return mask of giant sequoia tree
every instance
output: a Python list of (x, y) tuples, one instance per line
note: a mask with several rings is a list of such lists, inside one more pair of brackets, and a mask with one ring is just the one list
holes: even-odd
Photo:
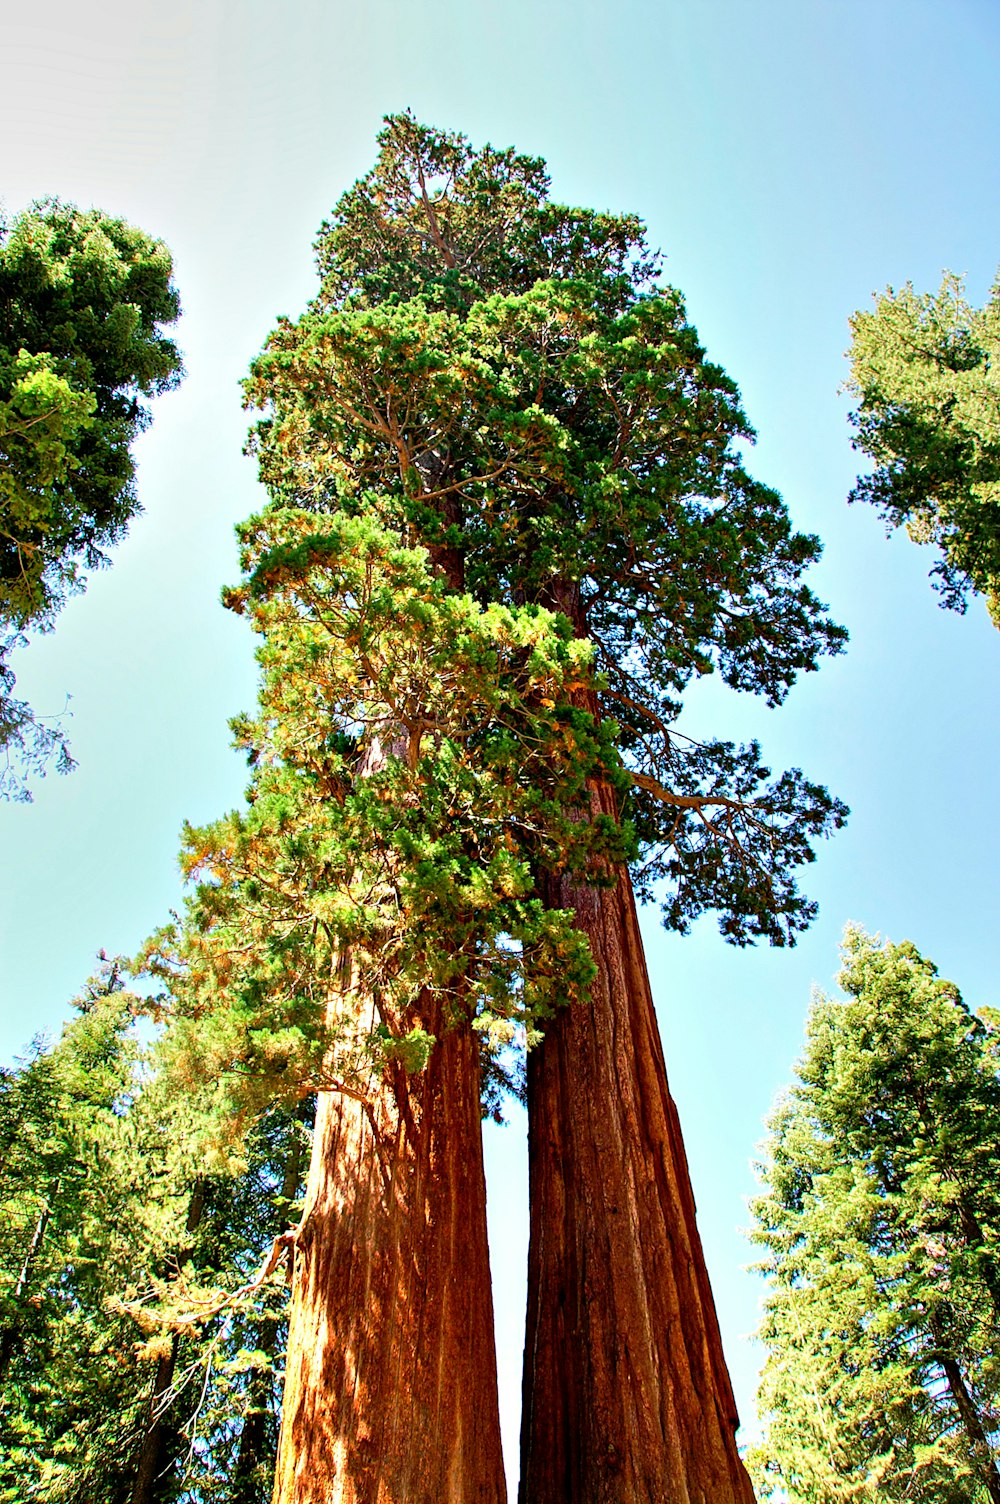
[(172, 976), (172, 1030), (182, 1068), (214, 1082), (238, 1115), (279, 1093), (320, 1092), (306, 1212), (296, 1238), (295, 1285), (276, 1501), (502, 1498), (478, 1112), (502, 1072), (505, 1041), (543, 1036), (529, 1063), (532, 1217), (522, 1470), (524, 1499), (748, 1499), (750, 1488), (734, 1448), (734, 1413), (635, 921), (630, 863), (646, 896), (663, 879), (666, 921), (677, 929), (714, 907), (730, 940), (790, 942), (813, 913), (793, 879), (816, 839), (841, 823), (843, 808), (796, 770), (772, 779), (757, 746), (691, 742), (675, 729), (686, 685), (717, 668), (731, 685), (780, 701), (794, 678), (844, 638), (800, 579), (819, 544), (793, 531), (780, 498), (746, 474), (735, 445), (750, 434), (732, 382), (706, 359), (675, 290), (661, 285), (638, 221), (553, 205), (542, 162), (424, 128), (405, 115), (388, 120), (375, 169), (345, 196), (317, 242), (322, 288), (301, 320), (281, 321), (252, 370), (247, 399), (266, 412), (254, 438), (271, 506), (244, 530), (246, 583), (230, 597), (263, 634), (261, 712), (238, 727), (255, 767), (246, 811), (188, 837), (189, 867), (202, 878), (184, 926), (160, 938), (160, 967)]
[(763, 1193), (756, 1203), (754, 1239), (763, 1247), (771, 1286), (761, 1335), (769, 1351), (759, 1398), (767, 1433), (754, 1458), (762, 1490), (800, 1504), (911, 1500), (937, 1504), (1000, 1500), (997, 1435), (1000, 1424), (1000, 1196), (1000, 1098), (995, 1035), (967, 1010), (957, 990), (909, 942), (897, 946), (849, 929), (840, 979), (846, 999), (817, 998), (809, 1017), (806, 1048), (796, 1081), (771, 1120)]

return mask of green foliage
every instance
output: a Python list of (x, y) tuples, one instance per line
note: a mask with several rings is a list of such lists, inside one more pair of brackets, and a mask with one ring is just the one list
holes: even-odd
[(144, 964), (166, 981), (167, 1040), (178, 1078), (211, 1090), (222, 1135), (238, 1137), (246, 1117), (277, 1097), (292, 1100), (321, 1083), (364, 1092), (373, 1068), (395, 1058), (414, 1070), (426, 1059), (427, 1035), (414, 1011), (439, 998), (446, 1026), (477, 1019), (484, 1042), (503, 1045), (519, 1027), (533, 1028), (558, 1002), (578, 998), (593, 973), (589, 953), (564, 913), (545, 910), (534, 895), (534, 861), (602, 872), (630, 853), (630, 828), (581, 818), (588, 776), (622, 779), (609, 731), (570, 704), (570, 692), (590, 678), (590, 647), (570, 637), (565, 620), (539, 607), (481, 606), (435, 577), (424, 549), (405, 549), (372, 518), (274, 509), (242, 528), (247, 584), (228, 596), (262, 634), (260, 714), (236, 727), (254, 765), (247, 809), (185, 836), (184, 869), (200, 879), (185, 920), (156, 937)]
[[(81, 1011), (53, 1050), (36, 1048), (20, 1069), (4, 1074), (0, 1090), (0, 1393), (0, 1499), (73, 1498), (76, 1487), (106, 1488), (108, 1500), (126, 1496), (102, 1458), (116, 1450), (116, 1437), (135, 1430), (141, 1407), (141, 1381), (132, 1351), (136, 1334), (128, 1317), (111, 1318), (104, 1307), (105, 1296), (134, 1275), (134, 1248), (167, 1237), (173, 1209), (157, 1195), (156, 1146), (137, 1131), (128, 1107), (135, 1090), (138, 1047), (130, 1032), (132, 998), (121, 990), (116, 967), (107, 970), (77, 1004)], [(151, 1193), (140, 1202), (138, 1189), (146, 1182)]]
[(72, 766), (60, 730), (35, 719), (30, 707), (10, 694), (15, 680), (6, 659), (27, 630), (47, 630), (69, 592), (83, 588), (83, 571), (106, 563), (105, 548), (119, 539), (138, 507), (130, 445), (150, 416), (141, 399), (175, 386), (180, 372), (179, 352), (160, 330), (176, 320), (180, 310), (166, 247), (129, 224), (97, 212), (45, 200), (0, 228), (0, 752), (7, 760), (0, 781), (0, 796), (27, 797), (24, 785), (11, 763), (12, 755), (28, 771), (40, 771), (50, 753), (58, 750), (62, 769)]
[(964, 612), (970, 590), (984, 594), (994, 622), (1000, 627), (1000, 398), (996, 382), (1000, 351), (1000, 284), (995, 285), (985, 306), (977, 310), (967, 303), (961, 278), (947, 273), (937, 294), (917, 294), (909, 283), (898, 293), (890, 289), (876, 300), (874, 309), (853, 316), (850, 389), (860, 402), (853, 416), (857, 447), (875, 462), (876, 470), (859, 481), (850, 499), (873, 503), (891, 527), (904, 525), (914, 542), (937, 544), (942, 556), (931, 572), (944, 606)]
[(641, 223), (637, 218), (562, 207), (548, 200), (549, 181), (543, 160), (488, 146), (476, 151), (464, 136), (422, 125), (409, 112), (387, 117), (379, 138), (379, 158), (374, 168), (343, 196), (330, 220), (323, 224), (316, 245), (318, 267), (323, 280), (319, 303), (372, 305), (424, 296), (435, 306), (459, 312), (492, 291), (527, 292), (538, 280), (588, 278), (594, 273), (610, 287), (618, 280), (626, 291), (634, 284), (650, 282), (658, 263), (643, 244)]
[[(75, 1504), (131, 1502), (139, 1459), (150, 1428), (150, 1393), (155, 1377), (162, 1379), (158, 1502), (216, 1498), (232, 1504), (264, 1504), (270, 1492), (259, 1476), (273, 1461), (286, 1290), (270, 1281), (248, 1290), (273, 1238), (288, 1226), (306, 1158), (302, 1122), (272, 1112), (245, 1141), (243, 1162), (232, 1175), (205, 1175), (197, 1152), (196, 1103), (165, 1097), (154, 1074), (155, 1058), (140, 1043), (132, 1026), (143, 1000), (123, 990), (119, 963), (105, 964), (77, 1002), (78, 1013), (53, 1049), (36, 1044), (25, 1062), (0, 1077), (0, 1501)], [(229, 1485), (243, 1456), (243, 1490)]]
[(811, 857), (814, 840), (843, 824), (845, 808), (795, 769), (773, 780), (755, 745), (693, 744), (676, 730), (685, 689), (695, 677), (718, 669), (732, 686), (781, 701), (796, 676), (845, 641), (800, 577), (820, 550), (816, 538), (794, 533), (779, 496), (747, 475), (737, 446), (751, 435), (732, 381), (705, 357), (676, 290), (656, 285), (640, 222), (554, 206), (539, 163), (426, 128), (406, 116), (388, 119), (374, 171), (346, 196), (318, 241), (321, 293), (300, 321), (281, 321), (252, 370), (247, 400), (267, 412), (253, 436), (263, 478), (277, 504), (336, 514), (374, 505), (383, 524), (424, 545), (448, 582), (483, 603), (537, 604), (562, 611), (593, 648), (597, 717), (614, 725), (618, 752), (633, 775), (622, 813), (635, 824), (644, 854), (639, 891), (667, 879), (666, 922), (682, 930), (703, 910), (717, 907), (727, 939), (791, 942), (815, 910), (796, 890), (794, 870)]
[(858, 1504), (895, 1499), (947, 1504), (997, 1498), (996, 1436), (1000, 1426), (1000, 1100), (995, 1035), (967, 1011), (958, 993), (910, 943), (892, 946), (850, 928), (844, 942), (843, 1001), (816, 997), (797, 1080), (772, 1117), (763, 1173), (766, 1191), (754, 1202), (754, 1241), (767, 1251), (761, 1266), (771, 1283), (761, 1335), (768, 1351), (759, 1398), (767, 1434), (750, 1459), (762, 1495), (802, 1504)]
[[(594, 965), (568, 914), (546, 910), (538, 896), (539, 873), (569, 867), (600, 883), (632, 861), (644, 896), (667, 877), (666, 921), (678, 929), (715, 906), (728, 939), (791, 942), (815, 911), (794, 882), (816, 839), (843, 823), (844, 807), (796, 770), (773, 779), (756, 745), (695, 744), (674, 730), (691, 679), (718, 668), (732, 685), (781, 701), (796, 675), (845, 638), (800, 578), (819, 544), (793, 531), (780, 497), (748, 476), (736, 446), (750, 435), (733, 383), (706, 358), (675, 289), (657, 286), (639, 221), (553, 206), (541, 163), (423, 127), (406, 115), (387, 120), (375, 169), (346, 195), (318, 241), (321, 292), (299, 321), (282, 320), (250, 372), (246, 399), (264, 413), (252, 437), (271, 504), (242, 528), (244, 583), (225, 598), (262, 636), (260, 706), (235, 727), (253, 767), (246, 808), (185, 836), (184, 869), (198, 884), (182, 919), (153, 938), (142, 963), (163, 981), (164, 1059), (172, 1079), (202, 1094), (215, 1153), (233, 1153), (254, 1113), (325, 1084), (364, 1096), (388, 1068), (417, 1068), (442, 1028), (475, 1026), (485, 1050), (489, 1110), (510, 1043), (534, 1039), (553, 1007), (582, 997)], [(593, 785), (611, 790), (619, 818), (592, 809)]]

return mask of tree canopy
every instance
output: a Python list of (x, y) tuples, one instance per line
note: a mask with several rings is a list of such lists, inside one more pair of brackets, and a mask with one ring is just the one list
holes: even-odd
[(255, 433), (263, 477), (276, 503), (322, 512), (377, 506), (382, 524), (427, 547), (439, 573), (484, 603), (535, 603), (563, 612), (593, 652), (600, 718), (612, 724), (631, 788), (622, 812), (633, 821), (644, 858), (642, 886), (667, 878), (666, 922), (682, 929), (702, 910), (717, 908), (728, 939), (788, 941), (814, 911), (795, 890), (793, 868), (810, 859), (810, 840), (842, 823), (844, 808), (796, 771), (771, 780), (758, 748), (716, 741), (696, 745), (678, 732), (684, 690), (697, 676), (719, 670), (729, 684), (780, 703), (796, 676), (846, 640), (801, 578), (820, 550), (817, 538), (795, 533), (780, 496), (748, 475), (737, 446), (752, 436), (733, 382), (705, 356), (677, 291), (654, 280), (658, 267), (638, 220), (554, 205), (539, 161), (484, 147), (397, 115), (383, 129), (377, 166), (343, 199), (318, 239), (321, 291), (301, 320), (281, 322), (253, 368), (246, 396), (267, 413)]
[(856, 447), (875, 461), (875, 471), (860, 479), (850, 498), (874, 504), (891, 527), (904, 526), (914, 542), (936, 544), (942, 556), (930, 572), (945, 606), (964, 612), (970, 591), (984, 595), (993, 620), (1000, 627), (1000, 395), (996, 384), (1000, 347), (1000, 284), (995, 285), (981, 310), (966, 301), (962, 279), (947, 273), (937, 294), (917, 294), (911, 284), (877, 297), (874, 308), (853, 315), (850, 389), (859, 402), (853, 417)]
[(966, 1008), (957, 989), (908, 942), (897, 945), (848, 929), (840, 979), (846, 999), (815, 998), (797, 1080), (775, 1111), (765, 1146), (764, 1191), (753, 1205), (755, 1239), (770, 1286), (761, 1336), (768, 1353), (759, 1398), (765, 1437), (751, 1457), (762, 1494), (800, 1504), (842, 1504), (895, 1499), (947, 1504), (1000, 1498), (996, 1436), (1000, 1425), (1000, 1085), (996, 1033)]
[[(676, 290), (661, 285), (639, 221), (554, 205), (538, 159), (483, 148), (400, 115), (387, 119), (375, 169), (344, 196), (317, 242), (321, 289), (299, 321), (280, 320), (246, 382), (247, 403), (264, 411), (252, 437), (270, 504), (242, 528), (246, 582), (226, 596), (262, 632), (260, 713), (236, 724), (254, 767), (246, 811), (187, 835), (187, 870), (202, 879), (185, 924), (158, 938), (149, 960), (171, 983), (177, 1038), (213, 1079), (221, 1068), (248, 1105), (254, 1080), (292, 1094), (330, 1069), (329, 977), (340, 953), (364, 957), (393, 1041), (410, 1037), (405, 1005), (430, 984), (461, 996), (498, 1039), (580, 992), (588, 976), (585, 949), (537, 896), (537, 872), (574, 865), (602, 882), (614, 861), (631, 861), (645, 895), (666, 878), (665, 922), (682, 930), (704, 909), (718, 909), (727, 939), (789, 943), (815, 912), (795, 883), (816, 839), (843, 824), (845, 807), (796, 769), (773, 778), (756, 744), (695, 743), (676, 728), (687, 684), (717, 668), (732, 685), (780, 702), (796, 676), (842, 646), (845, 636), (801, 579), (819, 541), (794, 531), (781, 498), (747, 474), (736, 445), (751, 435), (733, 382), (705, 357)], [(581, 820), (587, 777), (600, 773), (617, 790), (621, 819)], [(344, 1064), (359, 1045), (346, 1027)]]
[(0, 795), (25, 796), (25, 787), (11, 762), (11, 756), (38, 771), (52, 751), (59, 750), (63, 767), (70, 765), (65, 739), (58, 728), (37, 720), (29, 705), (13, 697), (14, 676), (7, 659), (28, 630), (48, 630), (68, 593), (83, 588), (85, 571), (107, 562), (106, 548), (119, 539), (139, 506), (130, 443), (150, 419), (144, 399), (175, 386), (182, 368), (177, 348), (161, 331), (180, 315), (169, 250), (140, 229), (103, 213), (46, 199), (0, 227), (0, 754), (7, 762), (0, 779)]

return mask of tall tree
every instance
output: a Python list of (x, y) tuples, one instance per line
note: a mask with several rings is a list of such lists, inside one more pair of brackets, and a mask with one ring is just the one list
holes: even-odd
[(937, 294), (917, 294), (909, 282), (897, 293), (891, 289), (876, 299), (874, 308), (852, 316), (851, 389), (859, 401), (852, 418), (856, 431), (855, 446), (876, 462), (874, 472), (860, 479), (850, 498), (874, 504), (891, 528), (903, 525), (914, 542), (936, 544), (942, 556), (930, 573), (946, 607), (964, 612), (970, 591), (983, 594), (994, 622), (1000, 627), (1000, 409), (994, 372), (1000, 355), (1000, 284), (995, 285), (985, 306), (977, 310), (966, 301), (962, 279), (947, 273)]
[(305, 1210), (297, 1235), (277, 1498), (500, 1498), (502, 1490), (480, 1125), (481, 1046), (489, 1059), (487, 1098), (500, 1066), (494, 1052), (559, 998), (581, 996), (592, 968), (565, 915), (546, 912), (533, 895), (529, 848), (585, 863), (618, 839), (617, 833), (571, 819), (591, 768), (610, 752), (566, 704), (566, 684), (588, 674), (588, 653), (548, 611), (479, 606), (435, 577), (424, 550), (403, 549), (370, 517), (321, 517), (285, 509), (269, 512), (244, 528), (249, 584), (232, 598), (263, 632), (261, 714), (239, 728), (256, 765), (246, 811), (188, 836), (187, 862), (201, 879), (184, 926), (159, 936), (148, 963), (170, 980), (169, 1043), (182, 1070), (217, 1088), (220, 1126), (232, 1132), (265, 1102), (318, 1089), (317, 1130)]
[(28, 704), (13, 697), (14, 676), (7, 659), (28, 630), (48, 630), (67, 594), (84, 587), (84, 571), (106, 563), (105, 548), (119, 539), (138, 507), (130, 445), (150, 417), (143, 399), (176, 385), (181, 369), (178, 351), (161, 330), (180, 315), (170, 255), (164, 244), (118, 218), (51, 200), (40, 202), (0, 228), (0, 758), (0, 797), (27, 797), (18, 765), (38, 771), (55, 750), (64, 769), (72, 764), (60, 729), (38, 720)]
[(911, 944), (892, 945), (850, 928), (844, 943), (843, 1000), (817, 996), (809, 1015), (805, 1052), (795, 1082), (772, 1117), (764, 1167), (765, 1192), (754, 1204), (754, 1239), (763, 1249), (770, 1289), (762, 1333), (768, 1352), (759, 1396), (767, 1433), (753, 1457), (762, 1492), (801, 1504), (887, 1500), (1000, 1501), (1000, 1343), (1000, 1099), (995, 1036), (967, 1010), (959, 994)]
[[(537, 895), (546, 909), (571, 915), (597, 969), (588, 1004), (551, 1019), (531, 1070), (532, 1221), (522, 1494), (532, 1504), (560, 1497), (747, 1499), (749, 1486), (734, 1447), (735, 1418), (700, 1247), (676, 1115), (669, 1097), (624, 861), (641, 852), (640, 889), (667, 878), (666, 922), (683, 929), (703, 908), (719, 908), (728, 939), (791, 941), (813, 912), (793, 881), (815, 838), (840, 824), (844, 809), (796, 771), (772, 780), (756, 746), (690, 743), (675, 729), (686, 684), (717, 666), (730, 684), (781, 700), (795, 676), (844, 639), (800, 579), (819, 544), (793, 532), (780, 498), (748, 477), (734, 446), (750, 434), (732, 382), (706, 359), (675, 290), (658, 285), (638, 221), (553, 206), (542, 163), (391, 118), (375, 169), (348, 194), (319, 240), (322, 292), (301, 321), (281, 323), (255, 367), (247, 394), (269, 412), (256, 435), (263, 476), (276, 502), (316, 513), (374, 509), (383, 526), (425, 546), (441, 580), (481, 601), (555, 610), (599, 670), (568, 687), (569, 714), (598, 741), (613, 736), (617, 755), (587, 769), (589, 792), (572, 817), (595, 833), (619, 835), (582, 874), (556, 852), (529, 849)], [(363, 1147), (355, 1144), (340, 1162), (363, 1176)]]

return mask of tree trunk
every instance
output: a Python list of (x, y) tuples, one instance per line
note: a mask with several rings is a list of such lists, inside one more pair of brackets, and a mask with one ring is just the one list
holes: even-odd
[(168, 1413), (179, 1344), (178, 1334), (174, 1333), (171, 1338), (169, 1350), (157, 1360), (147, 1411), (142, 1447), (140, 1451), (130, 1504), (153, 1504), (162, 1494), (162, 1486), (167, 1483), (166, 1475), (170, 1470), (178, 1449), (177, 1429), (168, 1418)]
[[(14, 1300), (21, 1300), (29, 1279), (35, 1259), (40, 1249), (51, 1214), (51, 1206), (58, 1192), (58, 1181), (49, 1202), (39, 1214), (28, 1250), (22, 1265), (14, 1292)], [(5, 1380), (10, 1363), (17, 1349), (21, 1331), (21, 1320), (19, 1315), (14, 1315), (6, 1327), (0, 1330), (0, 1387)]]
[(1000, 1479), (994, 1459), (994, 1455), (974, 1402), (962, 1376), (959, 1366), (953, 1358), (942, 1356), (940, 1361), (966, 1433), (980, 1473), (980, 1479), (994, 1504), (1000, 1504)]
[[(179, 1346), (179, 1335), (175, 1332), (171, 1338), (169, 1350), (157, 1359), (146, 1415), (142, 1444), (136, 1466), (136, 1472), (130, 1504), (153, 1504), (171, 1484), (170, 1474), (179, 1451), (179, 1436), (175, 1420), (170, 1414), (172, 1389)], [(192, 1190), (184, 1231), (190, 1234), (197, 1230), (204, 1210), (207, 1194), (207, 1181), (199, 1177)], [(176, 1258), (179, 1267), (191, 1254), (190, 1246), (177, 1251)]]
[(296, 1245), (293, 1295), (274, 1504), (504, 1504), (480, 1114), (478, 1053), (475, 1037), (465, 1023), (446, 1031), (439, 1009), (427, 1007), (419, 1023), (437, 1039), (424, 1070), (408, 1076), (397, 1062), (373, 1079), (367, 1102), (331, 1089), (320, 1092), (304, 1215)]
[(993, 1504), (1000, 1504), (1000, 1481), (995, 1456), (974, 1399), (966, 1384), (959, 1365), (950, 1348), (946, 1335), (946, 1323), (939, 1314), (930, 1320), (930, 1329), (938, 1348), (938, 1358), (968, 1440), (971, 1454), (979, 1473), (980, 1482), (984, 1485)]
[[(542, 879), (546, 905), (574, 910), (576, 924), (588, 937), (597, 972), (588, 1004), (557, 1013), (528, 1063), (530, 1223), (528, 1298), (521, 1442), (520, 1504), (753, 1504), (752, 1486), (734, 1445), (738, 1421), (695, 1218), (695, 1207), (676, 1109), (670, 1096), (630, 881), (622, 870), (614, 888), (600, 888), (563, 874)], [(592, 790), (592, 813), (616, 814), (610, 789)]]

